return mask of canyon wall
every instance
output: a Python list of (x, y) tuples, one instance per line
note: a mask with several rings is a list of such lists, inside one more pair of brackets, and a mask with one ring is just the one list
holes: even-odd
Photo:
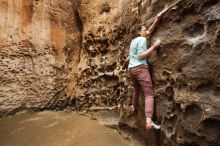
[[(0, 107), (1, 115), (7, 115), (23, 108), (50, 109), (90, 110), (99, 109), (119, 109), (122, 116), (120, 123), (140, 130), (146, 137), (148, 145), (161, 145), (168, 146), (183, 145), (187, 146), (192, 145), (200, 146), (213, 145), (220, 145), (220, 56), (220, 4), (218, 0), (183, 0), (177, 1), (169, 0), (165, 2), (161, 0), (107, 0), (103, 1), (95, 0), (81, 0), (77, 1), (71, 0), (60, 1), (56, 0), (1, 0), (0, 11), (1, 18), (0, 25), (1, 34), (0, 51), (1, 84), (0, 93)], [(152, 67), (151, 72), (155, 95), (155, 116), (162, 127), (158, 136), (160, 141), (156, 143), (156, 137), (150, 139), (152, 132), (147, 133), (144, 129), (143, 98), (141, 99), (136, 124), (129, 126), (129, 116), (126, 116), (125, 108), (128, 104), (132, 91), (127, 71), (129, 44), (134, 35), (134, 29), (136, 25), (143, 24), (149, 27), (157, 13), (167, 5), (175, 4), (166, 12), (149, 41), (151, 43), (160, 38), (162, 43), (159, 49), (155, 51), (150, 60)]]
[(79, 28), (82, 25), (75, 23), (78, 17), (77, 4), (78, 3), (66, 0), (62, 2), (58, 0), (0, 0), (0, 16), (1, 14), (0, 23), (0, 58), (1, 77), (0, 80), (1, 83), (0, 88), (0, 103), (1, 115), (5, 115), (9, 113), (13, 113), (22, 108), (30, 107), (33, 108), (46, 108), (50, 100), (56, 98), (56, 95), (67, 87), (69, 77), (74, 71), (74, 66), (76, 66), (79, 60), (80, 45), (81, 39), (81, 32)]

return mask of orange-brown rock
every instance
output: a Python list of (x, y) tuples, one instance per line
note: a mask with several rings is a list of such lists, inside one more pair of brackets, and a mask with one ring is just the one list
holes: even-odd
[[(219, 97), (220, 83), (220, 27), (219, 23), (220, 17), (220, 4), (218, 0), (171, 0), (167, 1), (157, 0), (153, 1), (141, 0), (80, 0), (76, 1), (72, 0), (1, 0), (0, 5), (0, 67), (1, 71), (0, 100), (0, 107), (1, 115), (6, 115), (19, 109), (25, 108), (48, 109), (61, 109), (68, 108), (72, 110), (86, 110), (118, 108), (123, 112), (124, 107), (128, 105), (129, 99), (132, 92), (127, 71), (129, 45), (134, 33), (134, 27), (139, 24), (143, 24), (149, 27), (155, 15), (167, 5), (176, 4), (166, 12), (149, 41), (149, 45), (159, 37), (162, 41), (160, 48), (154, 53), (150, 59), (152, 66), (151, 70), (155, 94), (155, 116), (158, 122), (162, 124), (158, 145), (171, 146), (180, 145), (184, 146), (193, 145), (199, 146), (212, 145), (220, 145), (220, 101)], [(140, 131), (147, 139), (148, 145), (155, 145), (156, 139), (152, 132), (147, 134), (144, 130), (143, 98), (141, 98), (137, 121), (132, 123), (130, 117), (123, 114), (119, 124), (132, 126)]]
[(60, 92), (65, 90), (68, 84), (69, 77), (74, 71), (75, 67), (78, 63), (81, 46), (80, 47), (81, 39), (81, 32), (78, 27), (82, 27), (75, 23), (79, 16), (78, 15), (77, 4), (67, 0), (63, 1), (36, 0), (1, 0), (0, 5), (0, 16), (1, 14), (0, 29), (1, 33), (0, 38), (0, 58), (1, 56), (0, 65), (1, 70), (0, 105), (1, 113), (4, 114), (12, 113), (18, 109), (29, 107), (34, 108), (45, 108), (50, 100), (56, 96)]

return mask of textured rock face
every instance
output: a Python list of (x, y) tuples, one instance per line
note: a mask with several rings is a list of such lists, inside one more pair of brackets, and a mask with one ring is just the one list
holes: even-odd
[(78, 60), (80, 49), (80, 43), (81, 33), (76, 22), (77, 12), (77, 4), (67, 0), (63, 1), (55, 1), (43, 0), (39, 1), (33, 0), (1, 0), (0, 5), (0, 29), (1, 33), (0, 38), (0, 58), (1, 77), (0, 80), (1, 83), (0, 88), (0, 108), (2, 114), (12, 112), (16, 109), (23, 107), (29, 107), (44, 108), (48, 105), (48, 101), (55, 96), (62, 90), (64, 90), (67, 85), (67, 80), (69, 75), (74, 72), (73, 67)]
[[(134, 34), (134, 27), (141, 23), (149, 27), (154, 17), (166, 4), (170, 4), (177, 1), (120, 0), (108, 0), (104, 1), (88, 0), (72, 1), (49, 1), (44, 0), (36, 1), (26, 0), (28, 1), (2, 0), (0, 8), (1, 19), (0, 24), (1, 35), (0, 66), (1, 70), (0, 107), (2, 114), (20, 107), (56, 108), (61, 109), (68, 107), (76, 110), (91, 109), (100, 109), (122, 107), (126, 105), (132, 91), (126, 69), (128, 61), (129, 44)], [(163, 17), (151, 38), (150, 43), (159, 37), (162, 41), (162, 45), (152, 56), (151, 63), (153, 67), (152, 72), (155, 94), (155, 116), (162, 125), (160, 133), (160, 144), (169, 146), (176, 145), (220, 145), (220, 62), (220, 27), (219, 23), (220, 15), (220, 4), (218, 0), (184, 0), (176, 3)], [(133, 124), (143, 132), (144, 124), (143, 106), (140, 107), (137, 124)], [(155, 145), (152, 133), (145, 134), (149, 145)], [(128, 117), (124, 116), (123, 124), (129, 124)], [(142, 99), (140, 105), (144, 104)]]
[[(190, 145), (220, 145), (220, 135), (219, 131), (220, 121), (219, 91), (220, 79), (220, 70), (219, 66), (220, 62), (219, 58), (220, 52), (219, 43), (219, 32), (220, 28), (219, 21), (220, 15), (219, 2), (215, 1), (196, 1), (186, 1), (180, 3), (176, 10), (170, 11), (164, 18), (160, 27), (154, 37), (162, 37), (164, 41), (154, 65), (154, 78), (157, 107), (156, 112), (158, 117), (163, 123), (165, 128), (164, 133), (165, 137), (173, 141), (177, 141), (173, 145), (179, 144)], [(167, 145), (172, 145), (169, 141)]]
[[(153, 17), (167, 4), (176, 3), (176, 5), (167, 11), (151, 38), (151, 42), (158, 38), (162, 39), (162, 45), (153, 56), (151, 60), (152, 66), (152, 76), (154, 84), (156, 105), (155, 112), (155, 116), (162, 125), (160, 135), (161, 145), (220, 145), (220, 135), (219, 131), (220, 121), (219, 91), (220, 81), (219, 76), (220, 70), (219, 66), (220, 62), (219, 57), (219, 33), (220, 27), (219, 23), (220, 5), (219, 1), (194, 1), (190, 0), (176, 2), (178, 1), (130, 1), (123, 0), (119, 1), (104, 2), (98, 3), (95, 1), (80, 1), (80, 10), (82, 17), (84, 26), (83, 41), (84, 58), (80, 67), (81, 73), (77, 80), (77, 86), (85, 90), (80, 90), (82, 94), (76, 94), (76, 103), (81, 103), (85, 102), (84, 106), (104, 105), (111, 106), (119, 104), (122, 106), (131, 93), (126, 71), (129, 43), (132, 38), (133, 30), (134, 26), (141, 23), (149, 27)], [(144, 126), (143, 106), (140, 107), (140, 112), (137, 123), (132, 126), (139, 127), (143, 132)], [(155, 145), (156, 140), (150, 132), (147, 136), (149, 145)], [(130, 118), (125, 116), (121, 122), (130, 125)], [(144, 102), (140, 101), (140, 106)], [(81, 68), (82, 65), (87, 68)]]

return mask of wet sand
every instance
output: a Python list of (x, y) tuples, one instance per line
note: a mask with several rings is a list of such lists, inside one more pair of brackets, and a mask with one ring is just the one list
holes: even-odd
[(35, 113), (24, 113), (11, 117), (6, 118), (0, 120), (0, 146), (130, 146), (134, 145), (120, 136), (116, 130), (108, 128), (100, 124), (96, 121), (92, 120), (87, 117), (78, 115), (74, 113), (51, 112), (47, 112)]

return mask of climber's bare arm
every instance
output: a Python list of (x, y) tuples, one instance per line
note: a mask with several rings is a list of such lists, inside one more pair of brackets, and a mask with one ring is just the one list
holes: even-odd
[(163, 9), (160, 13), (159, 12), (155, 18), (154, 22), (153, 23), (147, 31), (149, 36), (149, 34), (150, 34), (155, 30), (156, 26), (160, 20), (163, 14), (167, 11), (167, 6), (165, 9), (164, 7), (164, 11)]
[(148, 57), (153, 51), (159, 47), (161, 41), (159, 40), (157, 40), (149, 49), (141, 53), (138, 57), (139, 60), (147, 59), (145, 58)]

